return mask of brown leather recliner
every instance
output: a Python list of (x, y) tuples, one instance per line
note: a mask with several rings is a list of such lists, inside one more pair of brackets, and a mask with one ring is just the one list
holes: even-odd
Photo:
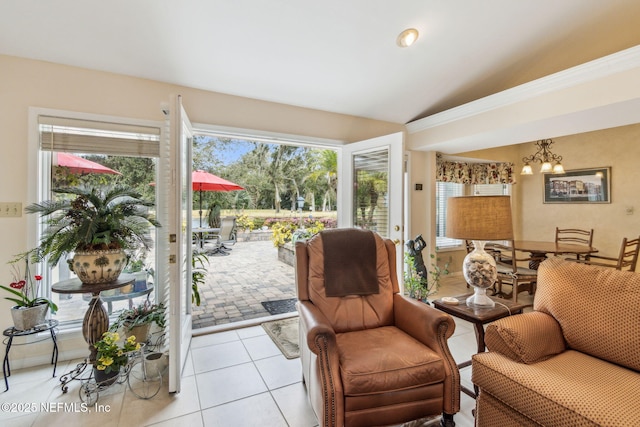
[(442, 425), (454, 425), (453, 416), (460, 409), (460, 382), (458, 368), (448, 348), (447, 340), (454, 333), (455, 323), (450, 316), (423, 303), (400, 295), (396, 269), (396, 251), (393, 242), (370, 231), (355, 229), (324, 230), (307, 241), (296, 241), (296, 277), (298, 296), (297, 306), (300, 317), (300, 346), (303, 377), (311, 405), (321, 426), (376, 426), (396, 424), (443, 413)]

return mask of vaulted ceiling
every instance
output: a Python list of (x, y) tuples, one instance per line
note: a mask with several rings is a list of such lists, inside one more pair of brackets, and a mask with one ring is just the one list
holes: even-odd
[[(318, 1), (294, 0), (139, 0), (88, 1), (84, 0), (0, 0), (0, 53), (140, 77), (217, 92), (398, 123), (410, 122), (609, 54), (640, 44), (640, 0), (446, 0), (332, 0)], [(396, 35), (409, 26), (420, 30), (419, 40), (408, 49), (396, 46)]]

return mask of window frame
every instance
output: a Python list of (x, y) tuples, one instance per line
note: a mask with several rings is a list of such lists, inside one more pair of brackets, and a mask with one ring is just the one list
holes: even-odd
[[(51, 199), (51, 175), (52, 155), (56, 152), (41, 148), (41, 117), (53, 117), (78, 122), (111, 124), (114, 126), (152, 128), (158, 130), (159, 145), (166, 131), (162, 121), (156, 121), (60, 110), (36, 107), (29, 107), (28, 128), (28, 170), (36, 172), (28, 174), (27, 185), (27, 204)], [(38, 216), (29, 214), (26, 219), (27, 225), (27, 248), (37, 247), (44, 228)], [(51, 288), (53, 284), (52, 280), (51, 267), (42, 263), (36, 266), (37, 274), (43, 276), (41, 291), (46, 298), (52, 298)], [(59, 328), (65, 331), (79, 331), (82, 327), (82, 319), (60, 321)], [(163, 202), (158, 194), (156, 200), (156, 206), (158, 210)], [(106, 154), (127, 156), (131, 153), (104, 153)], [(158, 181), (159, 168), (156, 166), (156, 181)], [(161, 291), (158, 287), (155, 292), (158, 296)], [(160, 244), (154, 249), (157, 255)], [(159, 157), (143, 154), (144, 157)]]

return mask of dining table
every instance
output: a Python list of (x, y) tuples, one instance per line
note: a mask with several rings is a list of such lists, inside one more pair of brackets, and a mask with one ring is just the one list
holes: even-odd
[[(554, 241), (542, 241), (520, 240), (514, 240), (513, 244), (516, 250), (531, 253), (531, 259), (528, 267), (537, 271), (539, 264), (547, 258), (549, 254), (554, 255), (562, 255), (566, 254), (577, 255), (587, 255), (599, 252), (594, 246), (579, 245), (575, 244), (557, 243)], [(506, 245), (510, 246), (509, 241)]]

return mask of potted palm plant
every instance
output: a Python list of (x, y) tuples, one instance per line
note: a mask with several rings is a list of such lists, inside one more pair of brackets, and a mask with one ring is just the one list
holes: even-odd
[(104, 187), (68, 187), (51, 190), (56, 193), (73, 197), (33, 204), (26, 207), (26, 212), (40, 214), (47, 226), (40, 243), (34, 252), (36, 262), (46, 258), (51, 265), (56, 265), (63, 256), (74, 252), (74, 258), (68, 261), (71, 268), (81, 281), (86, 284), (109, 283), (117, 279), (127, 262), (126, 250), (133, 251), (141, 248), (148, 249), (151, 243), (150, 226), (161, 226), (148, 210), (155, 203), (142, 199), (139, 193), (126, 186), (108, 186)]

